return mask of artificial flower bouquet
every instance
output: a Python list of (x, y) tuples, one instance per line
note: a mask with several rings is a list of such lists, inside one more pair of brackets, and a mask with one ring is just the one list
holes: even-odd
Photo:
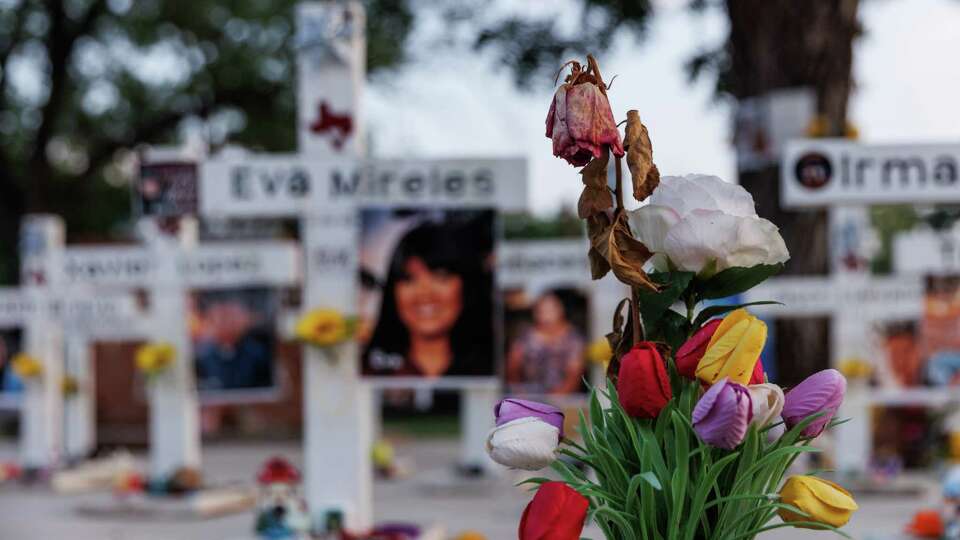
[[(753, 199), (743, 188), (710, 176), (661, 177), (653, 162), (650, 138), (636, 111), (628, 112), (622, 138), (606, 97), (607, 89), (595, 60), (590, 56), (586, 66), (570, 61), (571, 71), (556, 93), (545, 124), (556, 155), (581, 168), (584, 189), (577, 208), (590, 237), (589, 259), (595, 280), (610, 272), (632, 289), (613, 315), (613, 329), (607, 336), (612, 353), (606, 386), (591, 389), (588, 415), (580, 414), (578, 442), (564, 437), (562, 412), (550, 405), (509, 398), (498, 403), (495, 425), (486, 445), (491, 458), (504, 465), (531, 471), (550, 466), (561, 479), (529, 478), (539, 489), (520, 519), (520, 540), (577, 540), (588, 518), (610, 539), (692, 540), (749, 539), (763, 532), (785, 526), (835, 530), (846, 523), (857, 506), (849, 492), (815, 475), (784, 477), (794, 460), (803, 453), (818, 451), (809, 444), (833, 424), (847, 384), (838, 370), (821, 370), (786, 392), (766, 379), (760, 359), (768, 328), (742, 305), (703, 305), (707, 302), (741, 294), (779, 271), (789, 256), (776, 225), (757, 216)], [(623, 207), (623, 157), (631, 174), (633, 198), (647, 204), (632, 212)], [(614, 160), (614, 188), (607, 183), (610, 157)]]

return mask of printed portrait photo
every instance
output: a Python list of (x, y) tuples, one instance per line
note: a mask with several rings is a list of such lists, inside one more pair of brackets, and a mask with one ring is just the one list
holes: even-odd
[(587, 343), (589, 310), (587, 293), (575, 288), (557, 287), (539, 291), (517, 288), (505, 290), (503, 294), (505, 316), (505, 380), (507, 394), (532, 396), (577, 394), (585, 392), (584, 378), (586, 366), (585, 351)]
[(275, 384), (274, 359), (277, 339), (275, 323), (278, 306), (278, 293), (272, 290), (261, 288), (198, 291), (192, 295), (191, 332), (193, 342), (197, 383), (202, 396), (224, 392), (263, 390), (272, 390)]
[(362, 371), (365, 376), (384, 377), (490, 377), (495, 375), (498, 356), (493, 261), (495, 219), (493, 210), (389, 209), (366, 209), (361, 212), (360, 263), (361, 269), (360, 318), (359, 333), (362, 345)]

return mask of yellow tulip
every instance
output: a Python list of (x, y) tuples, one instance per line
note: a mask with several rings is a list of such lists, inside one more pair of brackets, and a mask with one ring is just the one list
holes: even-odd
[[(798, 475), (790, 477), (780, 491), (781, 502), (794, 506), (810, 516), (804, 516), (785, 509), (778, 510), (778, 514), (786, 522), (816, 522), (838, 527), (845, 525), (849, 520), (852, 514), (858, 507), (851, 494), (840, 486), (832, 482), (815, 477)], [(804, 528), (817, 528), (813, 526), (797, 525)]]
[(725, 317), (709, 341), (704, 355), (697, 365), (696, 376), (705, 383), (712, 384), (725, 377), (729, 377), (731, 381), (744, 385), (748, 383), (765, 342), (767, 331), (766, 324), (742, 308), (732, 312)]
[(143, 372), (149, 375), (156, 374), (166, 369), (174, 361), (176, 354), (175, 348), (170, 343), (152, 343), (141, 346), (136, 352), (135, 361), (138, 368)]
[(589, 361), (606, 367), (612, 358), (613, 352), (608, 340), (605, 338), (600, 338), (590, 343), (587, 349), (586, 357)]
[(335, 345), (344, 341), (350, 337), (351, 328), (350, 321), (339, 312), (332, 309), (316, 309), (303, 316), (297, 323), (295, 332), (298, 338), (311, 344), (323, 347)]
[(12, 360), (12, 369), (17, 376), (22, 379), (28, 379), (40, 376), (43, 371), (43, 365), (39, 360), (25, 353), (18, 353)]

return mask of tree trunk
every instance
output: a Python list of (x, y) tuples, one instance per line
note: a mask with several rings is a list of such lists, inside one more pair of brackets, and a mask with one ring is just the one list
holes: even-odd
[[(736, 99), (760, 96), (774, 90), (800, 87), (813, 89), (816, 97), (816, 108), (828, 136), (843, 136), (846, 127), (848, 102), (852, 84), (853, 42), (860, 32), (857, 14), (859, 0), (727, 0), (726, 4), (730, 25), (730, 33), (727, 44), (730, 64), (725, 83)], [(759, 214), (778, 225), (793, 256), (786, 267), (785, 273), (795, 275), (822, 275), (829, 272), (827, 211), (787, 211), (780, 206), (779, 168), (774, 166), (760, 170), (739, 173), (740, 184), (753, 194)], [(781, 384), (795, 384), (802, 375), (826, 367), (829, 362), (829, 325), (827, 320), (780, 320), (777, 325), (777, 355)]]

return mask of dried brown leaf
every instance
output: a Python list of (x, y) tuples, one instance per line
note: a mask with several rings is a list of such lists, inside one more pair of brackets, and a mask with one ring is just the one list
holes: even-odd
[(657, 288), (644, 271), (643, 267), (652, 254), (644, 245), (632, 236), (624, 213), (619, 213), (611, 224), (601, 230), (590, 230), (588, 225), (592, 247), (601, 254), (609, 264), (612, 271), (620, 281), (633, 287), (642, 287), (656, 292)]
[(607, 210), (613, 207), (613, 198), (607, 186), (607, 176), (608, 156), (606, 152), (601, 158), (594, 158), (581, 170), (582, 180), (585, 186), (578, 203), (578, 216), (583, 220), (593, 215)]
[(600, 279), (606, 275), (610, 270), (610, 266), (606, 258), (599, 250), (594, 247), (597, 243), (602, 243), (607, 231), (610, 227), (611, 221), (608, 215), (604, 212), (590, 215), (586, 220), (588, 236), (591, 242), (591, 247), (588, 253), (591, 269), (591, 274), (593, 279)]
[(633, 187), (633, 195), (636, 200), (643, 201), (652, 193), (659, 183), (660, 175), (652, 157), (652, 145), (647, 129), (640, 120), (638, 111), (630, 110), (627, 114), (627, 124), (625, 129), (624, 146), (626, 150), (626, 161), (631, 174)]

